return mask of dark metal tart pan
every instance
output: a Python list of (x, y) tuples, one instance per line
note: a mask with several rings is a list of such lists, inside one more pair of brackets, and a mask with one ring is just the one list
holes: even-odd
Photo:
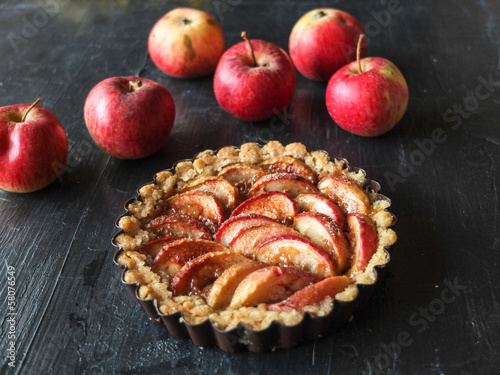
[[(116, 250), (114, 261), (121, 271), (121, 280), (137, 303), (142, 307), (153, 322), (166, 327), (171, 335), (178, 338), (189, 338), (199, 347), (217, 347), (226, 352), (236, 352), (244, 350), (255, 352), (264, 352), (282, 348), (291, 348), (305, 341), (310, 341), (323, 337), (335, 328), (344, 326), (351, 320), (354, 312), (366, 305), (373, 293), (379, 285), (387, 269), (390, 260), (389, 247), (384, 247), (387, 257), (387, 263), (374, 266), (375, 282), (371, 284), (356, 284), (358, 292), (354, 299), (346, 302), (335, 299), (332, 311), (324, 316), (317, 316), (307, 312), (298, 324), (289, 326), (274, 320), (265, 330), (255, 330), (240, 322), (235, 328), (228, 330), (220, 330), (209, 318), (200, 324), (191, 324), (184, 319), (181, 312), (170, 314), (163, 314), (159, 311), (157, 300), (153, 299), (146, 300), (139, 297), (138, 292), (140, 285), (136, 283), (128, 283), (123, 279), (128, 268), (116, 261), (123, 250), (115, 242), (115, 238), (124, 231), (120, 231), (112, 238), (112, 244)], [(380, 184), (374, 181), (365, 179), (364, 188), (371, 192), (377, 193), (380, 189)], [(337, 159), (344, 161), (346, 168), (353, 172), (362, 171), (358, 168), (349, 167), (346, 159)], [(125, 203), (125, 211), (130, 203), (140, 199), (139, 195)], [(378, 194), (376, 199), (390, 201), (388, 197)], [(118, 222), (127, 212), (117, 219), (116, 225), (118, 228)], [(168, 171), (175, 171), (175, 166)]]

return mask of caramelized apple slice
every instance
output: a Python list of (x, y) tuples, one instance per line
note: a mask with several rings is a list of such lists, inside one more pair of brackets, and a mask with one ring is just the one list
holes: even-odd
[(290, 222), (297, 213), (297, 209), (293, 200), (283, 193), (277, 192), (269, 192), (261, 194), (249, 199), (238, 206), (233, 212), (231, 216), (233, 217), (239, 215), (253, 213), (269, 217), (280, 222)]
[(315, 212), (304, 212), (297, 215), (294, 219), (294, 227), (302, 234), (325, 251), (330, 257), (334, 261), (337, 271), (342, 272), (348, 264), (350, 259), (350, 254), (349, 245), (341, 229), (331, 217)]
[(293, 229), (284, 225), (274, 222), (272, 223), (266, 223), (241, 230), (230, 243), (229, 247), (231, 252), (238, 253), (248, 257), (252, 258), (261, 244), (272, 238), (287, 235), (293, 235), (300, 236), (300, 233)]
[(308, 193), (317, 193), (318, 191), (314, 185), (304, 178), (294, 174), (288, 173), (274, 173), (263, 176), (256, 181), (251, 188), (248, 193), (249, 196), (253, 196), (261, 194), (265, 192), (276, 191), (281, 192), (292, 198), (292, 199), (301, 194)]
[(317, 174), (303, 161), (287, 155), (288, 156), (283, 156), (262, 162), (260, 165), (264, 168), (273, 173), (282, 172), (291, 173), (302, 177), (314, 184), (317, 183)]
[(271, 303), (283, 300), (295, 292), (316, 281), (312, 275), (290, 268), (271, 266), (259, 269), (247, 275), (241, 282), (236, 289), (232, 298), (229, 308), (234, 309), (245, 306), (255, 306), (264, 303)]
[(296, 292), (285, 300), (268, 306), (269, 310), (280, 312), (301, 311), (304, 307), (319, 304), (327, 297), (335, 298), (335, 295), (345, 290), (351, 282), (348, 276), (332, 276), (311, 285), (309, 285)]
[(273, 238), (263, 243), (259, 248), (255, 254), (255, 259), (268, 264), (287, 267), (293, 267), (312, 274), (318, 277), (327, 277), (336, 275), (336, 271), (331, 260), (324, 250), (308, 240), (298, 236), (288, 235)]
[(172, 280), (171, 288), (175, 296), (184, 295), (202, 295), (203, 289), (214, 282), (226, 269), (238, 263), (253, 263), (255, 262), (239, 254), (229, 253), (225, 251), (219, 252), (210, 252), (187, 262), (177, 273)]
[(183, 237), (209, 239), (208, 240), (212, 239), (212, 235), (202, 222), (195, 219), (190, 218), (178, 215), (162, 215), (152, 220), (146, 227), (155, 233), (155, 234), (163, 236)]
[(223, 272), (212, 285), (206, 297), (207, 303), (215, 309), (225, 309), (230, 303), (236, 289), (242, 280), (249, 274), (257, 270), (266, 266), (266, 264), (255, 262), (253, 263), (239, 263), (230, 267)]
[(215, 232), (224, 220), (224, 212), (223, 208), (217, 199), (212, 194), (201, 191), (194, 190), (175, 195), (166, 201), (167, 214), (177, 214), (195, 219), (201, 221), (214, 232)]
[(239, 189), (240, 193), (245, 194), (256, 179), (266, 174), (264, 170), (256, 166), (251, 165), (243, 163), (237, 163), (226, 166), (217, 175), (224, 178), (234, 185)]
[(151, 241), (137, 250), (138, 252), (146, 255), (151, 258), (152, 261), (163, 248), (164, 247), (173, 242), (179, 240), (179, 238), (177, 237), (167, 236), (167, 237), (156, 239)]
[(229, 306), (230, 309), (235, 309), (246, 306), (256, 306), (262, 303), (272, 303), (284, 300), (297, 291), (317, 281), (317, 278), (307, 273), (292, 268), (272, 266), (267, 266), (251, 273), (242, 280), (234, 292), (233, 297)]
[(316, 212), (332, 217), (336, 221), (340, 228), (344, 228), (345, 224), (345, 215), (341, 209), (334, 203), (329, 199), (324, 196), (317, 194), (301, 194), (295, 198), (295, 202), (299, 210), (302, 211)]
[(159, 274), (163, 278), (170, 280), (184, 265), (187, 262), (198, 257), (210, 252), (228, 252), (228, 249), (218, 243), (201, 239), (188, 238), (184, 238), (171, 242), (164, 246), (156, 256), (153, 263), (152, 271)]
[(353, 253), (352, 265), (347, 274), (352, 275), (357, 272), (364, 271), (366, 268), (370, 260), (376, 252), (378, 239), (376, 226), (370, 218), (362, 214), (348, 214), (347, 220)]
[(323, 178), (318, 184), (318, 188), (319, 190), (341, 206), (347, 212), (361, 212), (366, 213), (370, 205), (370, 201), (366, 191), (359, 186), (352, 180), (344, 176), (335, 175), (331, 175)]
[(182, 192), (196, 190), (207, 192), (213, 194), (218, 201), (222, 204), (225, 209), (230, 211), (234, 209), (237, 203), (239, 195), (238, 188), (223, 177), (206, 176), (199, 178), (185, 186), (181, 191)]
[(219, 229), (216, 235), (216, 241), (220, 243), (225, 246), (229, 246), (229, 244), (239, 232), (243, 229), (266, 223), (276, 223), (276, 221), (268, 217), (256, 214), (244, 214), (242, 215), (234, 216), (224, 222)]

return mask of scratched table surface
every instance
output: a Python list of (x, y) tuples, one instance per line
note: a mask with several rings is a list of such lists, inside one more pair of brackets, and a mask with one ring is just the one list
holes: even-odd
[[(0, 374), (295, 374), (372, 373), (417, 374), (498, 373), (500, 365), (500, 229), (498, 190), (500, 175), (500, 4), (497, 0), (467, 1), (289, 1), (193, 0), (189, 1), (3, 0), (0, 4), (0, 106), (32, 102), (37, 98), (59, 118), (68, 135), (70, 147), (67, 167), (57, 181), (41, 191), (25, 195), (0, 192), (1, 308)], [(112, 260), (114, 251), (110, 244), (116, 218), (124, 212), (123, 204), (158, 171), (170, 167), (179, 159), (190, 158), (200, 151), (253, 141), (263, 143), (268, 141), (302, 142), (310, 149), (322, 149), (366, 170), (368, 178), (381, 182), (383, 193), (391, 198), (399, 240), (393, 249), (390, 270), (383, 284), (349, 324), (318, 340), (290, 349), (258, 354), (248, 352), (226, 353), (214, 348), (199, 348), (186, 339), (172, 338), (164, 328), (151, 323), (120, 282), (120, 274)], [(305, 80), (298, 72), (295, 96), (285, 112), (261, 123), (245, 123), (231, 117), (218, 106), (213, 93), (213, 76), (188, 81), (169, 78), (154, 65), (147, 52), (147, 36), (159, 16), (178, 6), (196, 7), (212, 14), (222, 25), (228, 47), (237, 43), (243, 28), (254, 38), (266, 39), (288, 50), (288, 36), (295, 21), (307, 11), (326, 4), (349, 12), (360, 20), (369, 36), (368, 55), (385, 57), (395, 63), (406, 77), (410, 92), (409, 108), (399, 125), (387, 134), (373, 140), (352, 135), (337, 127), (327, 113), (324, 97), (326, 84)], [(107, 77), (133, 75), (157, 80), (171, 91), (177, 110), (173, 131), (162, 149), (155, 155), (138, 161), (121, 161), (104, 154), (92, 141), (83, 122), (83, 105), (90, 88)], [(15, 315), (8, 315), (8, 269), (14, 277)]]

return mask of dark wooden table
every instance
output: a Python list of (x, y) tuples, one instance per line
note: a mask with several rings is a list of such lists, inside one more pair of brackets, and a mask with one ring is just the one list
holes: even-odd
[[(147, 36), (155, 21), (168, 10), (183, 5), (208, 11), (219, 21), (225, 33), (228, 47), (238, 42), (241, 29), (287, 49), (289, 32), (302, 13), (328, 2), (310, 1), (131, 1), (3, 0), (0, 4), (0, 106), (31, 102), (37, 98), (61, 120), (70, 141), (68, 165), (58, 181), (38, 192), (24, 195), (0, 192), (0, 249), (3, 260), (0, 282), (2, 305), (0, 365), (2, 374), (286, 374), (381, 373), (414, 374), (498, 373), (500, 364), (500, 226), (498, 192), (500, 152), (500, 4), (497, 0), (467, 1), (330, 1), (327, 5), (348, 11), (360, 20), (370, 37), (368, 55), (384, 57), (394, 62), (405, 75), (410, 89), (410, 103), (404, 118), (392, 132), (375, 139), (359, 138), (338, 128), (327, 114), (324, 98), (326, 84), (306, 80), (298, 72), (295, 98), (282, 116), (257, 124), (238, 122), (219, 107), (212, 92), (212, 76), (194, 80), (173, 80), (157, 69), (147, 54)], [(123, 213), (123, 203), (135, 194), (136, 188), (179, 159), (190, 158), (203, 149), (254, 141), (263, 143), (273, 139), (286, 143), (300, 141), (310, 149), (323, 149), (367, 171), (368, 177), (381, 182), (382, 192), (393, 200), (391, 210), (397, 217), (398, 242), (393, 249), (389, 276), (367, 306), (356, 314), (350, 324), (320, 340), (291, 349), (261, 354), (246, 352), (235, 354), (196, 347), (188, 340), (172, 338), (164, 328), (152, 324), (121, 284), (110, 243), (116, 218)], [(90, 89), (103, 78), (132, 74), (156, 80), (168, 88), (176, 102), (177, 116), (172, 134), (159, 153), (143, 160), (121, 161), (105, 155), (92, 142), (83, 121), (83, 104)], [(8, 267), (15, 269), (16, 320), (7, 315)], [(8, 368), (9, 339), (12, 325), (15, 331), (15, 368)]]

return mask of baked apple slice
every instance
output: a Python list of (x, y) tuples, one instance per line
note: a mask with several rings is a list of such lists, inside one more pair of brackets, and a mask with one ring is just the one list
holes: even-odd
[(167, 213), (168, 215), (177, 214), (198, 220), (202, 222), (214, 232), (215, 232), (224, 220), (224, 209), (217, 199), (211, 193), (195, 190), (174, 195), (166, 201)]
[(370, 200), (365, 190), (360, 187), (357, 183), (344, 176), (336, 175), (331, 175), (323, 178), (318, 184), (318, 189), (327, 196), (342, 207), (347, 212), (359, 212), (366, 213), (370, 206)]
[(325, 298), (330, 297), (333, 299), (339, 293), (343, 291), (350, 285), (351, 281), (349, 277), (345, 276), (332, 276), (334, 277), (329, 277), (318, 282), (307, 286), (301, 289), (283, 301), (269, 305), (267, 309), (279, 312), (302, 311), (307, 306), (315, 305), (321, 303)]
[(240, 204), (233, 212), (231, 216), (232, 217), (239, 215), (252, 213), (262, 215), (283, 223), (290, 222), (297, 213), (297, 209), (293, 200), (285, 194), (278, 192), (268, 192), (253, 197)]
[(229, 244), (240, 231), (247, 228), (267, 223), (276, 223), (276, 221), (268, 217), (256, 214), (244, 214), (242, 215), (234, 216), (224, 222), (219, 229), (216, 235), (216, 241), (220, 243), (225, 246), (229, 246)]
[(217, 200), (221, 203), (226, 210), (231, 211), (236, 207), (239, 196), (238, 188), (223, 177), (209, 176), (201, 177), (193, 181), (182, 188), (181, 192), (196, 190), (207, 192), (213, 194)]
[(186, 262), (182, 268), (177, 272), (172, 281), (171, 288), (175, 296), (184, 295), (196, 295), (201, 296), (205, 288), (211, 284), (228, 268), (238, 263), (255, 263), (254, 261), (239, 254), (229, 253), (226, 251), (210, 252)]
[(301, 176), (289, 173), (272, 173), (264, 176), (260, 178), (253, 184), (248, 193), (248, 196), (252, 197), (266, 192), (275, 191), (281, 192), (292, 198), (292, 199), (301, 194), (308, 193), (319, 193), (318, 189), (310, 182)]
[(257, 270), (265, 267), (266, 265), (262, 263), (255, 262), (253, 263), (239, 263), (230, 267), (223, 272), (212, 285), (207, 295), (206, 299), (208, 304), (215, 309), (225, 309), (230, 303), (236, 289), (243, 279), (249, 274)]
[(349, 235), (351, 242), (353, 256), (351, 264), (352, 265), (347, 274), (350, 276), (357, 272), (364, 271), (373, 255), (375, 254), (377, 247), (377, 240), (378, 240), (376, 227), (372, 220), (367, 215), (357, 214), (349, 214), (347, 217), (347, 223), (349, 230)]
[(255, 306), (263, 303), (270, 304), (287, 298), (295, 292), (315, 282), (317, 279), (313, 276), (295, 269), (283, 267), (272, 266), (268, 266), (257, 270), (247, 275), (241, 282), (236, 289), (232, 298), (229, 308), (234, 309), (242, 307)]
[(149, 229), (156, 234), (162, 236), (184, 237), (193, 238), (200, 238), (209, 240), (212, 239), (212, 235), (202, 222), (198, 220), (178, 215), (163, 215), (154, 219), (147, 225), (147, 229)]
[(337, 272), (333, 263), (325, 251), (315, 244), (300, 236), (286, 235), (273, 238), (263, 243), (255, 253), (255, 259), (262, 262), (272, 265), (287, 267), (292, 267), (312, 274), (318, 277), (326, 277), (335, 276)]
[(334, 203), (329, 199), (319, 194), (301, 194), (294, 199), (297, 207), (300, 211), (316, 212), (332, 217), (342, 229), (345, 225), (345, 215), (343, 211)]
[(294, 226), (299, 232), (324, 250), (330, 257), (333, 261), (338, 272), (342, 272), (347, 266), (350, 260), (350, 252), (349, 245), (345, 236), (340, 227), (331, 217), (317, 212), (304, 212), (297, 215), (294, 219)]
[(179, 240), (179, 238), (177, 237), (168, 236), (162, 238), (156, 239), (151, 241), (137, 250), (140, 253), (146, 255), (151, 258), (152, 261), (162, 249), (169, 244), (175, 241)]
[(263, 169), (253, 165), (242, 163), (237, 163), (226, 166), (218, 173), (218, 176), (223, 177), (238, 188), (240, 193), (245, 194), (248, 190), (254, 181), (267, 173)]
[(273, 173), (280, 172), (285, 172), (294, 174), (302, 177), (314, 184), (316, 184), (318, 180), (317, 174), (303, 161), (287, 155), (268, 160), (261, 163), (260, 165), (267, 170)]
[(272, 223), (266, 223), (241, 230), (230, 243), (229, 246), (230, 252), (239, 253), (247, 257), (252, 258), (262, 243), (267, 241), (272, 238), (287, 235), (291, 235), (300, 236), (300, 233), (291, 228), (273, 221)]
[(211, 252), (228, 252), (227, 248), (215, 242), (201, 239), (187, 238), (178, 239), (163, 246), (156, 256), (153, 263), (152, 271), (158, 274), (163, 278), (170, 280), (187, 262), (205, 254)]

